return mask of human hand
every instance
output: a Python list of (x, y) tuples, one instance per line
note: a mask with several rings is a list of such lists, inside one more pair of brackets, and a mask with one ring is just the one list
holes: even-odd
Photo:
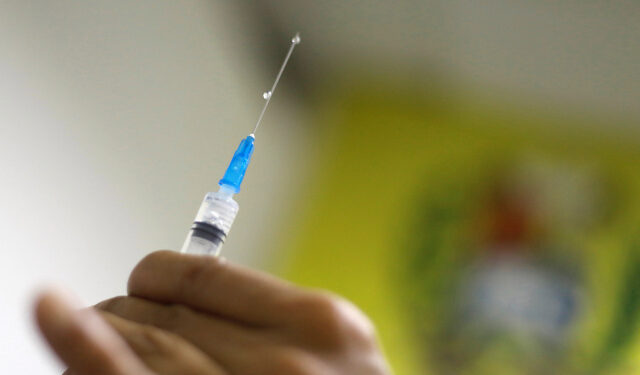
[(327, 293), (303, 289), (269, 275), (231, 264), (219, 258), (189, 255), (160, 250), (147, 256), (135, 268), (129, 277), (128, 296), (109, 299), (97, 305), (95, 309), (76, 310), (54, 294), (45, 294), (39, 298), (35, 311), (38, 323), (46, 339), (59, 356), (69, 367), (68, 375), (162, 375), (166, 374), (195, 375), (233, 374), (238, 375), (313, 375), (317, 374), (382, 375), (391, 374), (378, 346), (373, 327), (367, 318), (349, 302)]

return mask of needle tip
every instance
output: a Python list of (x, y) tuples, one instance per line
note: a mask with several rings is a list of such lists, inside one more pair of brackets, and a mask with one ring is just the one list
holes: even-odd
[(293, 38), (292, 37), (292, 40), (291, 40), (293, 44), (298, 44), (302, 41), (301, 40), (299, 33), (298, 31)]

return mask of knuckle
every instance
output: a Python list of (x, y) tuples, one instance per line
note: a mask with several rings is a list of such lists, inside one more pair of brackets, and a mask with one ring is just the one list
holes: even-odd
[(314, 292), (302, 298), (296, 309), (299, 313), (299, 320), (302, 325), (302, 332), (309, 337), (315, 337), (319, 344), (331, 347), (341, 347), (354, 344), (369, 345), (375, 343), (375, 330), (373, 324), (361, 311), (350, 302), (342, 298), (326, 292)]
[(161, 330), (151, 326), (145, 326), (140, 329), (139, 336), (138, 351), (145, 356), (151, 356), (155, 355), (160, 356), (165, 356), (171, 352), (175, 346), (175, 340), (171, 336), (171, 335)]
[(308, 315), (313, 318), (320, 320), (325, 323), (335, 323), (340, 320), (341, 311), (340, 310), (336, 298), (328, 293), (324, 293), (314, 292), (305, 297), (302, 298), (300, 302), (301, 306), (299, 306), (301, 312)]

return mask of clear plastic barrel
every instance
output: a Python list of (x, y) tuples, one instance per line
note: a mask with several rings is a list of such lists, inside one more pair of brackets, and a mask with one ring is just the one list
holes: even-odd
[(238, 203), (233, 199), (234, 189), (223, 184), (219, 191), (207, 193), (202, 203), (194, 221), (194, 226), (190, 231), (181, 250), (182, 253), (203, 254), (218, 256), (223, 243), (230, 230), (239, 209)]
[(223, 242), (220, 242), (207, 240), (207, 239), (193, 235), (193, 231), (190, 231), (181, 250), (182, 253), (187, 253), (191, 254), (204, 255), (218, 256), (221, 250)]

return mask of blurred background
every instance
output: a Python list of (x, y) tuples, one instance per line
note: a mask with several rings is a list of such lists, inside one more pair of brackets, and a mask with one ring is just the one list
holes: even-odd
[(205, 192), (214, 190), (238, 142), (251, 130), (292, 35), (299, 30), (302, 37), (259, 132), (253, 162), (238, 200), (242, 208), (223, 251), (230, 260), (273, 272), (303, 285), (330, 289), (352, 300), (374, 320), (387, 355), (397, 374), (640, 374), (640, 173), (640, 3), (633, 1), (462, 1), (458, 0), (225, 2), (219, 1), (4, 1), (0, 2), (0, 331), (0, 367), (3, 373), (54, 374), (61, 368), (39, 340), (31, 322), (31, 301), (38, 286), (53, 283), (71, 287), (87, 304), (124, 293), (127, 275), (139, 259), (156, 248), (179, 249)]

